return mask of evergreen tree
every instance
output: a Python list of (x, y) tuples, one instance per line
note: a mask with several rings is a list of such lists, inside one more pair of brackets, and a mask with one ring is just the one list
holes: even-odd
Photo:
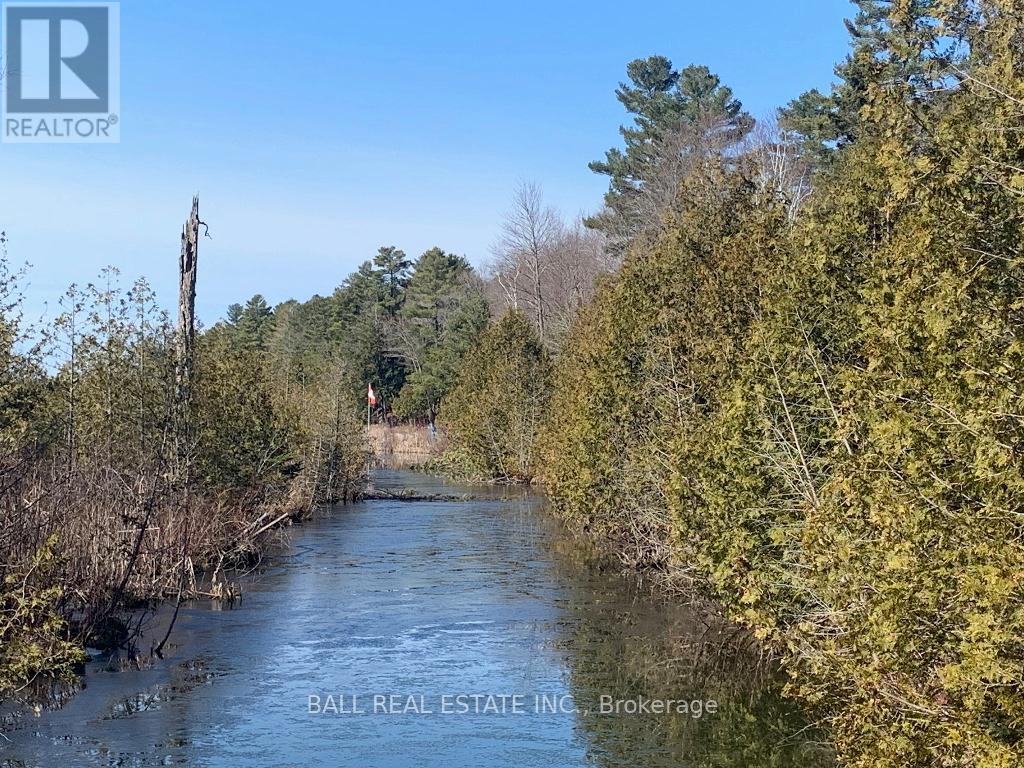
[(463, 357), (486, 326), (488, 317), (487, 304), (471, 266), (464, 258), (446, 253), (439, 248), (431, 248), (417, 260), (405, 295), (405, 299), (392, 335), (410, 370), (395, 405), (396, 414), (404, 417), (424, 415), (432, 424), (442, 400), (454, 385), (457, 369)]
[[(633, 125), (619, 128), (626, 147), (607, 150), (604, 160), (590, 163), (590, 170), (609, 177), (609, 189), (604, 198), (609, 214), (621, 222), (613, 227), (615, 232), (631, 232), (637, 229), (633, 200), (655, 174), (662, 154), (661, 147), (668, 137), (686, 127), (696, 127), (717, 134), (725, 141), (734, 142), (743, 138), (753, 126), (753, 121), (727, 87), (705, 66), (691, 65), (679, 71), (674, 69), (670, 60), (662, 55), (631, 61), (626, 67), (630, 83), (620, 83), (615, 95), (633, 118)], [(613, 226), (607, 215), (589, 219), (587, 224), (611, 233)]]
[(457, 472), (478, 479), (491, 479), (509, 482), (528, 482), (536, 475), (535, 445), (549, 396), (550, 366), (548, 355), (528, 319), (520, 312), (510, 310), (484, 333), (477, 344), (465, 357), (455, 386), (441, 408), (440, 420), (451, 442), (446, 458)]
[(236, 338), (241, 345), (256, 350), (264, 350), (273, 328), (274, 312), (262, 295), (256, 294), (247, 301), (244, 307), (237, 304), (229, 305), (227, 312), (227, 323), (234, 333)]
[(976, 20), (976, 12), (969, 3), (946, 3), (939, 0), (851, 0), (857, 9), (853, 19), (846, 22), (854, 49), (835, 70), (838, 82), (827, 96), (815, 89), (803, 94), (780, 111), (780, 127), (799, 136), (808, 155), (821, 164), (837, 148), (850, 144), (860, 135), (864, 111), (870, 105), (873, 89), (901, 84), (907, 88), (906, 93), (921, 106), (933, 102), (936, 93), (941, 91), (950, 67), (958, 65), (967, 53), (963, 41), (969, 24)]
[[(407, 276), (408, 265), (402, 253), (402, 257), (389, 262), (394, 269), (390, 274), (395, 278), (390, 283), (386, 282), (386, 270), (375, 268), (373, 262), (365, 262), (336, 289), (332, 297), (334, 309), (331, 337), (352, 374), (364, 383), (372, 383), (380, 398), (382, 407), (391, 403), (401, 390), (406, 374), (405, 364), (400, 357), (389, 352), (386, 325), (398, 310), (404, 297), (402, 293)], [(364, 392), (356, 394), (362, 403)], [(391, 298), (391, 289), (396, 291), (395, 298)], [(390, 253), (389, 259), (397, 254)]]
[(408, 283), (410, 270), (412, 263), (403, 251), (393, 246), (389, 246), (380, 248), (373, 261), (374, 267), (379, 271), (383, 292), (380, 298), (384, 310), (389, 317), (394, 317), (402, 305), (404, 290)]

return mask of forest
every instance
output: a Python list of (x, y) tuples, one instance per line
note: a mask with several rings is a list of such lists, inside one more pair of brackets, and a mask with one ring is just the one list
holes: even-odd
[(1016, 0), (856, 0), (848, 57), (837, 65), (833, 90), (799, 94), (772, 119), (756, 121), (711, 69), (654, 56), (630, 62), (616, 96), (629, 117), (619, 145), (589, 167), (609, 180), (603, 206), (592, 216), (570, 221), (546, 203), (540, 185), (525, 182), (515, 190), (486, 264), (434, 248), (413, 259), (396, 246), (384, 246), (328, 295), (270, 306), (261, 295), (227, 308), (225, 319), (198, 333), (192, 409), (184, 422), (175, 402), (175, 329), (144, 281), (123, 290), (113, 269), (85, 288), (71, 287), (53, 324), (34, 328), (19, 312), (21, 275), (5, 252), (0, 280), (0, 483), (0, 689), (18, 692), (44, 672), (68, 676), (82, 660), (82, 646), (118, 641), (128, 609), (207, 590), (203, 577), (259, 558), (278, 528), (326, 502), (358, 496), (364, 477), (366, 384), (378, 392), (375, 420), (435, 425), (446, 433), (450, 448), (429, 469), (478, 481), (537, 484), (564, 525), (612, 553), (622, 568), (647, 574), (678, 599), (712, 603), (780, 659), (788, 675), (787, 693), (803, 702), (826, 728), (841, 766), (1014, 766), (1024, 763), (1024, 341), (1024, 11)]
[(703, 66), (675, 70), (665, 57), (633, 61), (617, 96), (634, 120), (622, 129), (624, 144), (590, 166), (610, 179), (604, 207), (591, 221), (621, 265), (600, 277), (593, 295), (555, 346), (541, 344), (541, 311), (506, 315), (487, 331), (442, 410), (456, 450), (470, 454), (476, 473), (538, 479), (567, 525), (605, 541), (627, 567), (657, 572), (674, 592), (709, 596), (783, 658), (793, 694), (808, 702), (828, 726), (842, 766), (1016, 766), (1024, 760), (1024, 543), (1022, 537), (1024, 382), (1021, 365), (1024, 154), (1024, 22), (1018, 2), (860, 2), (850, 26), (852, 46), (832, 93), (806, 92), (779, 111), (777, 125), (756, 125), (732, 93)]

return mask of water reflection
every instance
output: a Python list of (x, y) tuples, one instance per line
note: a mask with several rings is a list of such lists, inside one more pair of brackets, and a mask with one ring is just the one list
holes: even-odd
[[(0, 766), (110, 765), (281, 766), (325, 764), (343, 766), (630, 766), (825, 766), (830, 760), (793, 704), (780, 698), (774, 673), (741, 633), (701, 612), (661, 599), (596, 565), (538, 509), (538, 500), (517, 490), (474, 489), (475, 501), (434, 503), (379, 500), (347, 508), (297, 531), (294, 548), (281, 564), (250, 585), (239, 609), (217, 613), (202, 604), (186, 608), (175, 631), (176, 649), (153, 667), (113, 673), (95, 669), (86, 677), (87, 688), (58, 711), (21, 719), (0, 740)], [(425, 696), (434, 712), (408, 715), (312, 715), (307, 710), (308, 695), (386, 693)], [(462, 693), (525, 694), (527, 713), (443, 715), (437, 710), (441, 695)], [(667, 699), (718, 703), (716, 713), (600, 714), (602, 695), (618, 700)], [(424, 493), (464, 493), (427, 478), (406, 474), (380, 474), (377, 482), (385, 488), (413, 484)], [(570, 711), (534, 712), (533, 695), (571, 702)]]
[[(562, 624), (562, 641), (567, 649), (570, 687), (578, 709), (591, 714), (580, 716), (580, 729), (590, 743), (589, 754), (600, 766), (713, 766), (806, 768), (832, 765), (832, 753), (793, 702), (780, 696), (781, 675), (759, 652), (758, 647), (747, 634), (708, 612), (649, 596), (644, 588), (600, 575), (582, 579), (570, 579), (569, 605), (576, 606), (575, 621)], [(638, 712), (646, 701), (648, 711)]]

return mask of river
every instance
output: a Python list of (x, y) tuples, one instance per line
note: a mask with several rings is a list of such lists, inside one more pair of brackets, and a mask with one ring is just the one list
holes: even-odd
[(82, 690), (61, 708), (9, 722), (0, 738), (0, 766), (13, 767), (187, 765), (232, 768), (302, 766), (444, 766), (716, 766), (797, 768), (830, 765), (830, 754), (797, 708), (780, 695), (779, 675), (764, 664), (741, 634), (697, 611), (652, 594), (646, 587), (587, 556), (544, 512), (539, 498), (520, 491), (452, 487), (418, 473), (385, 471), (374, 475), (377, 486), (430, 493), (477, 494), (472, 501), (370, 500), (331, 510), (293, 531), (288, 550), (244, 584), (244, 600), (231, 610), (201, 602), (183, 607), (167, 658), (143, 669), (105, 671), (110, 664), (90, 663)]

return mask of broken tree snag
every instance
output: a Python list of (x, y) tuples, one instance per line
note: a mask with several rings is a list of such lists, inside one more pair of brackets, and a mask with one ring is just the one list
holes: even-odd
[(179, 296), (176, 341), (175, 392), (175, 406), (177, 418), (177, 433), (180, 459), (187, 448), (190, 428), (195, 335), (195, 306), (199, 228), (199, 197), (193, 197), (191, 213), (182, 231), (179, 265)]

